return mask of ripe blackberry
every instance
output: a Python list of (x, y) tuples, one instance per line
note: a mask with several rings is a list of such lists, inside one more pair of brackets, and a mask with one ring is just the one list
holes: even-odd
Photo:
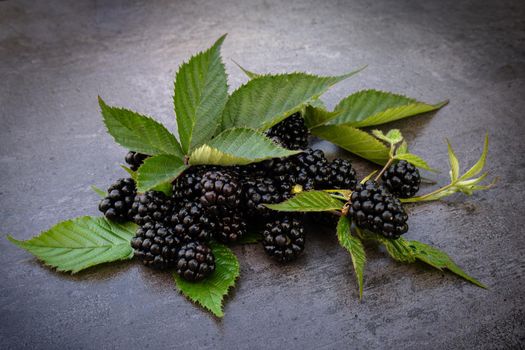
[(233, 166), (231, 169), (236, 175), (239, 179), (242, 179), (248, 177), (260, 176), (264, 176), (266, 174), (266, 170), (262, 165), (262, 163), (253, 163), (251, 164), (245, 165), (241, 165)]
[(254, 178), (248, 179), (243, 183), (243, 200), (244, 208), (248, 217), (256, 219), (271, 216), (272, 211), (264, 206), (263, 204), (269, 204), (278, 203), (283, 201), (283, 196), (280, 192), (273, 179), (264, 177), (258, 177)]
[(320, 187), (327, 189), (348, 189), (353, 190), (357, 184), (356, 173), (352, 167), (352, 163), (350, 161), (342, 159), (336, 159), (328, 164), (328, 172), (327, 181), (320, 184)]
[(148, 155), (139, 153), (137, 152), (131, 151), (126, 154), (125, 158), (125, 162), (128, 164), (130, 169), (134, 171), (136, 171), (143, 163), (145, 159), (149, 157)]
[(421, 179), (420, 174), (417, 168), (412, 164), (403, 160), (390, 166), (381, 177), (384, 185), (389, 191), (391, 193), (401, 198), (408, 198), (413, 196), (418, 192)]
[(358, 184), (350, 199), (349, 215), (354, 219), (357, 226), (383, 235), (388, 238), (396, 239), (401, 235), (407, 232), (408, 226), (406, 222), (408, 218), (399, 200), (393, 196), (383, 187), (381, 187), (374, 181), (369, 180), (364, 184)]
[(236, 177), (230, 172), (223, 170), (211, 170), (213, 171), (208, 171), (202, 175), (201, 183), (201, 194), (200, 201), (203, 207), (211, 214), (218, 215), (228, 209), (233, 209), (238, 207), (240, 203), (242, 189)]
[(173, 229), (174, 234), (183, 242), (190, 242), (195, 240), (206, 241), (210, 240), (213, 236), (215, 228), (214, 223), (205, 212), (202, 205), (198, 202), (192, 202), (188, 201), (181, 204), (181, 206), (175, 208), (169, 220), (169, 224)]
[(205, 278), (215, 271), (215, 258), (210, 248), (203, 244), (198, 242), (191, 242), (182, 246), (178, 252), (177, 257), (177, 273), (183, 278), (189, 281), (198, 281)]
[(297, 175), (298, 181), (305, 181), (305, 179), (309, 179), (313, 180), (315, 188), (322, 184), (328, 182), (329, 175), (330, 171), (328, 166), (328, 162), (322, 150), (307, 149), (303, 152), (293, 157), (297, 168)]
[(284, 215), (272, 221), (266, 223), (265, 229), (263, 233), (263, 239), (262, 243), (266, 253), (273, 258), (280, 262), (287, 262), (295, 259), (304, 249), (305, 237), (303, 225), (299, 219), (292, 216)]
[(171, 229), (158, 222), (147, 222), (137, 229), (135, 237), (132, 239), (131, 244), (134, 250), (134, 254), (137, 258), (141, 259), (144, 265), (159, 269), (163, 269), (174, 266), (176, 262), (177, 254), (180, 242)]
[(130, 178), (123, 178), (118, 180), (108, 188), (108, 195), (99, 202), (99, 209), (109, 220), (121, 221), (132, 220), (133, 214), (131, 209), (136, 192), (135, 182)]
[(166, 196), (164, 193), (156, 191), (148, 191), (144, 193), (136, 196), (132, 206), (133, 218), (134, 222), (139, 225), (143, 225), (148, 222), (165, 222), (170, 216), (173, 205), (171, 198)]
[(238, 213), (231, 213), (219, 219), (217, 222), (215, 233), (215, 238), (220, 241), (224, 243), (233, 243), (246, 234), (246, 229), (247, 225), (246, 221), (242, 215)]
[(295, 113), (272, 127), (266, 132), (267, 136), (280, 144), (287, 149), (294, 150), (305, 149), (308, 145), (308, 129), (305, 124), (304, 120), (299, 113)]
[(207, 167), (205, 166), (193, 166), (188, 169), (175, 180), (173, 184), (173, 198), (180, 200), (194, 200), (199, 198), (201, 194), (202, 187), (201, 186), (202, 174), (206, 171)]

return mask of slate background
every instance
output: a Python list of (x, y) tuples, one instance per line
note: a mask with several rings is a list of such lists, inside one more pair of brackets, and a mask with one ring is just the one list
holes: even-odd
[[(0, 2), (0, 342), (3, 348), (73, 349), (176, 348), (299, 348), (483, 349), (524, 347), (524, 204), (524, 165), (525, 3), (521, 1), (285, 1), (4, 1)], [(242, 266), (242, 275), (225, 308), (226, 316), (220, 322), (191, 304), (176, 292), (169, 275), (148, 270), (136, 262), (95, 268), (74, 276), (55, 273), (6, 241), (7, 233), (24, 240), (62, 220), (81, 215), (97, 215), (97, 196), (88, 188), (92, 184), (103, 187), (124, 174), (117, 166), (125, 153), (104, 131), (95, 98), (99, 93), (109, 104), (120, 105), (154, 116), (173, 129), (172, 80), (179, 64), (226, 32), (230, 33), (222, 48), (231, 90), (246, 80), (232, 59), (257, 72), (303, 70), (319, 74), (341, 74), (367, 63), (367, 70), (335, 87), (324, 98), (329, 107), (354, 90), (365, 88), (385, 89), (434, 103), (450, 97), (450, 104), (434, 116), (422, 116), (388, 126), (401, 128), (411, 142), (412, 150), (440, 169), (447, 169), (445, 136), (451, 140), (463, 164), (472, 164), (479, 155), (484, 132), (490, 132), (491, 142), (487, 170), (501, 178), (497, 188), (471, 197), (455, 196), (443, 202), (410, 207), (410, 232), (405, 236), (444, 248), (468, 272), (489, 286), (488, 290), (479, 289), (450, 274), (441, 273), (419, 265), (408, 266), (391, 261), (383, 251), (369, 248), (363, 301), (359, 301), (349, 256), (339, 246), (331, 233), (311, 227), (305, 255), (295, 263), (282, 267), (268, 260), (258, 245), (234, 248)], [(358, 159), (355, 164), (360, 174), (365, 176), (368, 166)], [(333, 156), (336, 149), (323, 141), (317, 145)], [(447, 171), (434, 176), (440, 185), (447, 182)]]

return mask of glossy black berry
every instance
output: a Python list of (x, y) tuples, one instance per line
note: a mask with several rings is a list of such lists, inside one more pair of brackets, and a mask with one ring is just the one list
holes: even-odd
[(232, 172), (213, 170), (207, 172), (202, 175), (201, 183), (201, 193), (200, 202), (207, 212), (214, 215), (219, 215), (226, 210), (238, 208), (241, 200), (241, 193), (242, 189), (237, 179)]
[(302, 184), (306, 179), (312, 180), (316, 188), (321, 185), (328, 182), (330, 171), (327, 160), (322, 150), (307, 149), (303, 152), (293, 157), (293, 160), (296, 165), (296, 175), (298, 183)]
[(330, 189), (345, 189), (354, 190), (357, 183), (356, 173), (352, 166), (352, 164), (350, 161), (343, 159), (336, 159), (328, 164), (328, 173), (325, 182), (320, 184), (319, 188)]
[(135, 182), (129, 178), (123, 178), (118, 180), (108, 188), (108, 195), (99, 202), (99, 209), (108, 219), (116, 221), (125, 221), (132, 220), (133, 215), (132, 208), (133, 203), (136, 193), (136, 189)]
[(248, 217), (255, 219), (259, 219), (264, 217), (268, 217), (274, 212), (265, 207), (264, 204), (271, 204), (278, 203), (283, 201), (283, 196), (272, 178), (260, 177), (248, 179), (243, 183), (243, 207)]
[(143, 163), (145, 159), (149, 157), (148, 155), (139, 153), (137, 152), (131, 151), (126, 154), (125, 158), (125, 162), (128, 164), (130, 169), (134, 171), (136, 171)]
[(306, 149), (308, 145), (308, 129), (305, 124), (304, 120), (299, 113), (295, 113), (272, 127), (267, 132), (267, 136), (280, 144), (285, 148), (292, 150)]
[(175, 204), (175, 207), (171, 216), (169, 219), (169, 225), (172, 227), (175, 234), (182, 242), (189, 242), (198, 240), (201, 241), (208, 241), (213, 238), (215, 227), (215, 222), (211, 220), (199, 202), (181, 202)]
[(142, 261), (145, 265), (159, 269), (163, 269), (171, 267), (175, 265), (180, 242), (171, 229), (160, 223), (147, 222), (137, 229), (135, 237), (132, 239), (131, 244), (134, 250), (134, 255)]
[(183, 278), (189, 281), (198, 281), (205, 278), (215, 271), (215, 258), (210, 248), (199, 242), (191, 242), (181, 247), (177, 255), (177, 273)]
[(397, 163), (392, 165), (386, 170), (382, 176), (383, 185), (394, 195), (400, 198), (408, 198), (413, 196), (418, 192), (421, 180), (419, 170), (413, 165), (403, 160)]
[(136, 196), (132, 206), (133, 217), (133, 221), (139, 225), (143, 225), (148, 222), (165, 222), (170, 217), (173, 206), (172, 199), (161, 192), (155, 191), (148, 191), (144, 193)]
[(266, 223), (262, 242), (265, 252), (270, 256), (280, 262), (286, 262), (294, 260), (301, 254), (304, 249), (305, 239), (304, 229), (302, 223), (299, 219), (292, 216), (284, 215)]
[(407, 232), (408, 228), (407, 221), (408, 217), (403, 208), (399, 200), (388, 192), (385, 188), (380, 186), (374, 181), (369, 180), (364, 184), (358, 184), (350, 199), (349, 215), (350, 215), (358, 227), (369, 230), (373, 232), (381, 234), (388, 238), (394, 239)]
[(178, 200), (189, 201), (195, 200), (199, 198), (201, 194), (202, 187), (201, 186), (202, 174), (209, 168), (206, 166), (193, 166), (188, 169), (175, 180), (173, 184), (173, 197)]
[(216, 223), (215, 234), (215, 238), (220, 241), (224, 243), (232, 243), (238, 240), (246, 234), (247, 227), (247, 223), (245, 219), (241, 213), (237, 212), (232, 212), (218, 219)]

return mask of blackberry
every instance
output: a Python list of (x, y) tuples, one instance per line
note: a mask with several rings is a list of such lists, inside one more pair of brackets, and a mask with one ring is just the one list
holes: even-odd
[(121, 221), (132, 220), (133, 215), (132, 210), (133, 201), (136, 194), (136, 189), (135, 182), (130, 178), (123, 178), (118, 180), (108, 188), (108, 195), (99, 202), (99, 209), (109, 220)]
[(353, 190), (357, 184), (356, 173), (352, 167), (352, 163), (350, 161), (342, 159), (336, 159), (328, 164), (328, 174), (325, 182), (320, 184), (320, 187), (327, 189), (348, 189)]
[(244, 208), (248, 217), (256, 219), (270, 216), (272, 211), (264, 206), (263, 204), (268, 204), (278, 203), (283, 201), (283, 196), (280, 192), (273, 179), (264, 177), (257, 177), (246, 180), (243, 185), (243, 200)]
[(408, 228), (407, 221), (408, 217), (403, 208), (399, 200), (388, 192), (384, 187), (380, 187), (375, 181), (370, 180), (363, 184), (358, 184), (350, 199), (349, 214), (355, 222), (358, 227), (367, 229), (373, 232), (382, 234), (386, 237), (395, 239), (407, 232)]
[(173, 198), (180, 200), (194, 200), (199, 198), (201, 194), (202, 187), (201, 186), (202, 174), (206, 171), (207, 167), (205, 166), (195, 166), (191, 167), (182, 174), (174, 181), (173, 186)]
[(307, 178), (313, 181), (315, 187), (328, 182), (330, 171), (328, 166), (328, 162), (322, 150), (307, 149), (304, 152), (294, 156), (294, 160), (297, 170), (296, 175), (298, 183), (304, 182)]
[(308, 129), (305, 124), (304, 120), (299, 113), (295, 113), (285, 119), (272, 127), (266, 132), (267, 136), (288, 149), (293, 150), (305, 149), (308, 145)]
[(210, 248), (203, 244), (198, 242), (191, 242), (181, 247), (177, 255), (177, 273), (183, 278), (189, 281), (198, 281), (205, 278), (215, 271), (215, 258)]
[(143, 163), (145, 159), (149, 157), (148, 155), (139, 153), (137, 152), (131, 151), (126, 154), (125, 158), (125, 162), (128, 164), (130, 169), (134, 171), (136, 171)]
[(218, 220), (215, 233), (215, 238), (220, 241), (224, 243), (232, 243), (236, 241), (240, 238), (245, 235), (247, 225), (246, 221), (242, 215), (238, 213), (232, 213), (225, 216)]
[(389, 191), (391, 193), (401, 198), (408, 198), (413, 196), (418, 192), (421, 179), (419, 170), (412, 164), (403, 160), (390, 166), (381, 177), (384, 185)]
[(200, 201), (203, 207), (211, 214), (218, 215), (228, 209), (233, 209), (238, 207), (240, 203), (242, 189), (236, 177), (231, 173), (224, 170), (221, 171), (215, 170), (213, 171), (209, 171), (203, 174), (200, 184), (201, 184), (201, 194)]
[(159, 269), (164, 269), (170, 267), (175, 266), (178, 249), (180, 245), (180, 242), (171, 229), (160, 223), (147, 222), (137, 229), (135, 237), (132, 239), (131, 244), (134, 250), (134, 254), (137, 258), (141, 259), (144, 265)]
[(156, 191), (148, 191), (144, 193), (136, 196), (132, 206), (133, 218), (134, 222), (139, 225), (143, 225), (148, 222), (165, 222), (170, 216), (173, 205), (171, 198), (166, 196), (164, 193)]
[(273, 221), (267, 222), (263, 234), (263, 239), (262, 243), (265, 251), (268, 255), (280, 262), (287, 262), (296, 259), (300, 253), (304, 250), (305, 237), (303, 225), (299, 219), (288, 215), (283, 215)]
[(232, 166), (232, 171), (236, 174), (238, 178), (242, 179), (243, 178), (257, 176), (263, 176), (267, 173), (265, 169), (262, 165), (262, 163), (251, 163), (253, 164), (243, 165)]
[(169, 225), (172, 227), (175, 234), (182, 242), (189, 242), (197, 240), (204, 241), (210, 240), (213, 236), (215, 228), (215, 224), (204, 211), (202, 205), (198, 202), (193, 202), (189, 201), (187, 202), (183, 202), (179, 208), (175, 208), (169, 220)]

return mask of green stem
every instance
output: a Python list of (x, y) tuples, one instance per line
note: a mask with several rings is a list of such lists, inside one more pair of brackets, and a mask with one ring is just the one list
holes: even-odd
[(449, 189), (450, 188), (455, 185), (452, 183), (449, 184), (436, 190), (421, 196), (409, 198), (404, 198), (400, 199), (401, 202), (406, 203), (413, 203), (418, 202), (429, 201), (438, 200), (436, 199), (425, 199), (427, 198), (434, 195)]
[(377, 176), (376, 176), (374, 181), (378, 181), (386, 170), (392, 163), (394, 160), (394, 158), (390, 157), (388, 161), (385, 165), (381, 170)]

